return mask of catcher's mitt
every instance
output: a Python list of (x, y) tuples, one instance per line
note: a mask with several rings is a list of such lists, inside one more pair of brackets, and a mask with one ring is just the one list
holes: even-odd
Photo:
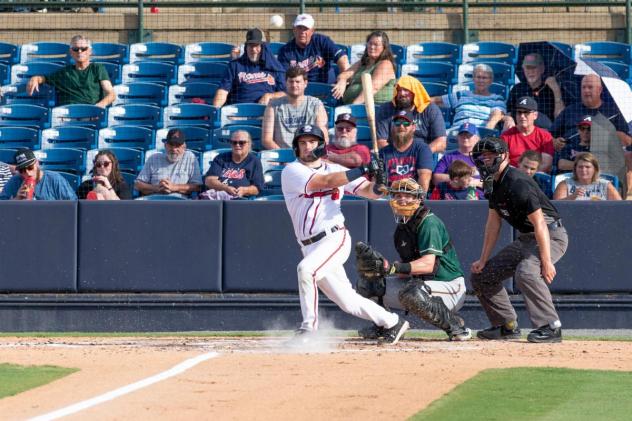
[(357, 242), (355, 246), (356, 256), (356, 269), (361, 277), (368, 280), (384, 278), (387, 274), (387, 269), (385, 266), (386, 259), (377, 251), (370, 246), (370, 245), (363, 242)]

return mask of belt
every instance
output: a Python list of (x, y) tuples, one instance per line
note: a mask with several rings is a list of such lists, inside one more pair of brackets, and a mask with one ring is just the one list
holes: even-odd
[(549, 224), (548, 223), (548, 228), (552, 230), (563, 227), (561, 218), (555, 221)]
[(339, 226), (335, 226), (327, 230), (321, 232), (312, 237), (305, 240), (301, 240), (301, 243), (305, 246), (318, 242), (326, 236), (328, 232), (333, 233), (337, 231), (342, 230), (345, 228), (340, 226)]

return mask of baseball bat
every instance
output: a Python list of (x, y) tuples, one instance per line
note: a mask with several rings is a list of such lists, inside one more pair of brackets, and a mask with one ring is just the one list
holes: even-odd
[(376, 154), (378, 153), (378, 149), (376, 129), (375, 112), (373, 90), (371, 74), (369, 73), (363, 73), (361, 77), (363, 96), (364, 94), (364, 101), (368, 124), (370, 129), (371, 136), (372, 142), (372, 152)]

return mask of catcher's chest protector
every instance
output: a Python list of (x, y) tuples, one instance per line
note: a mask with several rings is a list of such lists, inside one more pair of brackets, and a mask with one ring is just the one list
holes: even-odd
[(395, 247), (402, 261), (402, 262), (409, 263), (421, 257), (418, 248), (418, 231), (425, 218), (429, 213), (427, 209), (423, 209), (417, 212), (406, 224), (398, 224), (394, 234), (394, 239)]

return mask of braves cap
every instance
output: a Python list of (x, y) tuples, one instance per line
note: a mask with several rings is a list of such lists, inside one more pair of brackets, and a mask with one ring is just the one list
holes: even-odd
[(15, 155), (16, 169), (18, 170), (29, 167), (31, 165), (37, 160), (33, 151), (29, 149), (25, 148), (21, 148), (16, 151)]
[(184, 133), (179, 129), (175, 128), (171, 128), (168, 132), (164, 142), (167, 143), (178, 146), (184, 144), (186, 140)]
[(265, 35), (261, 29), (257, 28), (252, 28), (247, 31), (246, 38), (246, 44), (260, 44), (266, 42), (266, 40)]
[(408, 110), (400, 110), (393, 115), (392, 120), (404, 119), (412, 123), (414, 123), (414, 117), (412, 112)]
[(584, 115), (577, 124), (577, 126), (591, 126), (592, 124), (592, 116), (588, 115)]
[(458, 130), (458, 134), (466, 132), (472, 135), (478, 135), (479, 133), (477, 128), (474, 124), (467, 122), (465, 122), (460, 126)]
[(310, 135), (314, 136), (318, 138), (324, 142), (324, 135), (322, 131), (318, 126), (312, 125), (305, 125), (296, 130), (294, 137), (294, 140), (296, 140), (303, 136)]
[(538, 109), (538, 105), (536, 101), (531, 97), (526, 96), (518, 99), (515, 105), (516, 110), (517, 109), (525, 109), (531, 111), (537, 111)]
[(338, 115), (336, 119), (335, 124), (337, 124), (340, 122), (346, 122), (354, 126), (355, 127), (357, 127), (357, 123), (355, 117), (354, 117), (349, 113), (343, 113)]
[(309, 14), (301, 14), (296, 17), (293, 24), (293, 27), (302, 26), (306, 27), (306, 28), (310, 29), (314, 28), (315, 24), (314, 18)]

